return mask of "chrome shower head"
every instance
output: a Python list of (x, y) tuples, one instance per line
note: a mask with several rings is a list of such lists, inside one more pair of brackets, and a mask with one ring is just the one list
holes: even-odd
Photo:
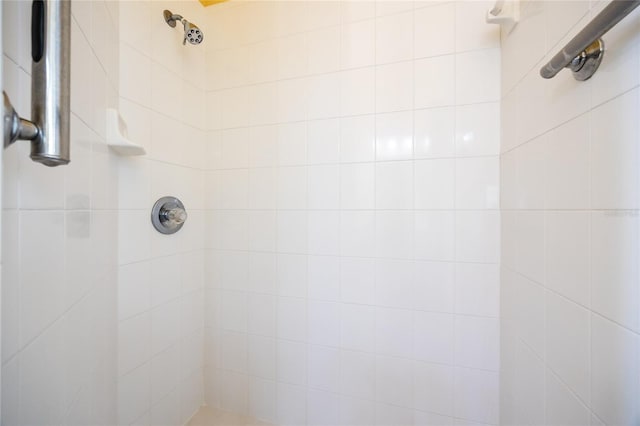
[(165, 20), (169, 26), (175, 28), (177, 20), (183, 24), (184, 30), (184, 35), (183, 44), (184, 46), (188, 40), (190, 44), (196, 45), (202, 43), (204, 36), (202, 30), (194, 24), (188, 21), (180, 15), (174, 14), (168, 10), (164, 10), (163, 15)]
[(187, 40), (191, 44), (196, 45), (202, 43), (203, 39), (203, 32), (193, 23), (189, 22), (184, 18), (182, 22), (184, 26), (184, 35), (183, 46)]

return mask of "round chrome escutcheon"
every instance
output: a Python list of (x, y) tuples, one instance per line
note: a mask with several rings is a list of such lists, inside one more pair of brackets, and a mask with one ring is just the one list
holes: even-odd
[(154, 205), (151, 214), (151, 220), (153, 225), (157, 231), (163, 234), (171, 234), (175, 233), (181, 229), (188, 216), (183, 204), (177, 197), (167, 196), (159, 199)]

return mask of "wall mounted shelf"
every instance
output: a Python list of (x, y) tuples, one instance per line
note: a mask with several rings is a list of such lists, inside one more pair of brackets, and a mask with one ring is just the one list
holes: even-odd
[(107, 135), (106, 142), (109, 147), (118, 154), (122, 156), (134, 156), (145, 155), (146, 151), (144, 147), (128, 139), (127, 126), (117, 110), (113, 109), (107, 109), (106, 113), (107, 115), (106, 121)]

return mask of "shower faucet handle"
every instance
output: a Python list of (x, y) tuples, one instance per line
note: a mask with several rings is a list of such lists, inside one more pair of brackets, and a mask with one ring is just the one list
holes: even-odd
[(181, 224), (185, 222), (188, 216), (186, 210), (176, 205), (175, 207), (168, 209), (164, 205), (160, 214), (162, 215), (166, 222), (170, 222), (173, 224), (177, 225)]
[(182, 202), (175, 197), (167, 196), (159, 199), (154, 205), (151, 214), (151, 220), (153, 225), (157, 231), (163, 234), (173, 234), (181, 229), (188, 217), (186, 210)]

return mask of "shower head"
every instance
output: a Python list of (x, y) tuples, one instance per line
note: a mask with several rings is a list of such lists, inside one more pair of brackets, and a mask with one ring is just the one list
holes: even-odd
[(194, 24), (185, 19), (183, 20), (184, 30), (184, 36), (183, 45), (187, 41), (192, 44), (195, 45), (202, 43), (203, 39), (203, 34), (201, 30)]
[(202, 30), (194, 24), (188, 21), (180, 15), (174, 14), (168, 10), (164, 10), (163, 14), (164, 18), (168, 25), (174, 28), (176, 27), (176, 22), (179, 21), (183, 24), (184, 30), (184, 35), (183, 44), (184, 46), (188, 40), (190, 44), (196, 45), (202, 43), (204, 36)]

